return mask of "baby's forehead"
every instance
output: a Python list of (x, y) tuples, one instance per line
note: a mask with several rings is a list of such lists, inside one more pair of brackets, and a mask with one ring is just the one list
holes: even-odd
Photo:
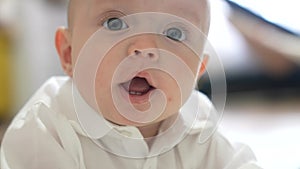
[(109, 11), (120, 11), (126, 15), (144, 12), (157, 12), (166, 13), (180, 17), (184, 18), (191, 21), (198, 22), (201, 26), (207, 22), (200, 23), (200, 21), (203, 21), (209, 18), (208, 14), (209, 9), (208, 0), (147, 0), (69, 0), (69, 4), (68, 21), (69, 25), (72, 25), (73, 20), (80, 15), (85, 15), (84, 11), (91, 15), (97, 15)]

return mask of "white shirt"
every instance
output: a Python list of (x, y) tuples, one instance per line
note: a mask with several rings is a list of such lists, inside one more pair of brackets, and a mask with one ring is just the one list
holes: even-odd
[[(119, 126), (113, 125), (107, 122), (112, 128), (111, 133), (104, 135), (99, 138), (91, 138), (84, 130), (75, 112), (72, 97), (72, 80), (65, 77), (53, 77), (46, 82), (28, 102), (17, 115), (7, 130), (3, 139), (1, 149), (1, 169), (117, 169), (231, 169), (255, 169), (259, 168), (255, 163), (255, 159), (251, 151), (248, 147), (243, 145), (233, 146), (220, 134), (214, 130), (214, 115), (209, 115), (214, 109), (209, 100), (203, 95), (195, 91), (183, 107), (178, 119), (170, 129), (166, 129), (168, 121), (165, 121), (160, 128), (160, 132), (166, 134), (161, 137), (157, 137), (153, 142), (150, 148), (137, 128), (133, 126)], [(191, 123), (193, 106), (195, 101), (199, 101), (201, 110), (200, 114), (195, 122)]]

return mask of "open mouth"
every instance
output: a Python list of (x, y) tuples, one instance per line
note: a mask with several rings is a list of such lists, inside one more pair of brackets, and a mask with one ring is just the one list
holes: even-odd
[(142, 96), (147, 95), (151, 91), (155, 89), (155, 87), (154, 87), (150, 84), (146, 78), (142, 77), (139, 77), (137, 76), (127, 82), (121, 84), (122, 87), (127, 91), (130, 96)]

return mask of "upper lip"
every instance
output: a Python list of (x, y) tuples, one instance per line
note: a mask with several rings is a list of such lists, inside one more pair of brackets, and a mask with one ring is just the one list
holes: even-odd
[(145, 78), (146, 79), (150, 86), (155, 87), (155, 83), (154, 85), (151, 75), (147, 72), (140, 72), (134, 77)]
[(134, 78), (137, 77), (146, 79), (150, 86), (154, 88), (156, 88), (151, 76), (148, 72), (143, 71), (138, 73), (134, 76), (130, 76), (132, 77), (128, 80), (124, 82), (120, 83), (121, 85), (125, 84), (129, 82)]

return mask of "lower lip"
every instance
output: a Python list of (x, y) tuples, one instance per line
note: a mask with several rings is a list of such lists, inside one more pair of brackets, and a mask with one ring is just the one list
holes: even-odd
[(152, 89), (145, 94), (141, 95), (131, 95), (123, 88), (125, 87), (120, 86), (120, 88), (122, 95), (125, 99), (127, 101), (132, 104), (142, 104), (148, 102), (149, 102), (150, 95), (153, 90), (154, 89)]

